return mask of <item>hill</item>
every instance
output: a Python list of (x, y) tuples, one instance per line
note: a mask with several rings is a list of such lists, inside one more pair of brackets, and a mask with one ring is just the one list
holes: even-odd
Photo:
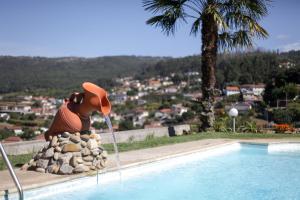
[[(180, 74), (191, 71), (200, 71), (201, 63), (200, 56), (195, 55), (181, 58), (153, 57), (123, 56), (111, 56), (92, 58), (68, 57), (55, 58), (37, 57), (24, 57), (0, 56), (0, 93), (18, 92), (23, 91), (33, 93), (46, 93), (50, 95), (60, 96), (78, 88), (82, 82), (87, 81), (94, 82), (106, 88), (111, 87), (114, 83), (113, 79), (117, 77), (132, 76), (141, 79), (156, 75), (168, 75), (173, 72)], [(266, 83), (275, 71), (284, 69), (279, 69), (279, 64), (289, 62), (296, 66), (300, 66), (300, 51), (294, 51), (283, 53), (268, 52), (254, 51), (256, 52), (223, 54), (219, 55), (217, 70), (217, 86), (221, 88), (226, 84), (235, 83), (235, 84), (254, 83)]]

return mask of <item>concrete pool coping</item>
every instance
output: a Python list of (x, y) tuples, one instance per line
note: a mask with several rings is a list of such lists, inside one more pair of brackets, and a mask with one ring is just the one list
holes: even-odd
[[(120, 157), (122, 168), (132, 167), (157, 161), (198, 152), (204, 151), (221, 146), (239, 142), (244, 143), (251, 143), (262, 144), (277, 143), (300, 142), (300, 139), (252, 139), (248, 140), (226, 139), (204, 139), (206, 140), (201, 140), (162, 146), (125, 152), (120, 153)], [(88, 176), (92, 176), (96, 175), (96, 171), (89, 173), (84, 173), (76, 175), (56, 175), (31, 171), (22, 171), (16, 168), (16, 173), (19, 178), (24, 190), (28, 190), (42, 187), (76, 179)], [(11, 178), (8, 171), (0, 171), (0, 198), (4, 197), (6, 189), (10, 194), (17, 192), (17, 191)], [(107, 168), (104, 170), (100, 170), (99, 172), (103, 173), (116, 170), (115, 160), (114, 155), (109, 155), (109, 162)]]

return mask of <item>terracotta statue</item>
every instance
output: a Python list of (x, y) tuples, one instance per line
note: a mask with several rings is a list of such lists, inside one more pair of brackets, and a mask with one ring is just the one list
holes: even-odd
[(99, 111), (104, 115), (108, 115), (111, 110), (111, 105), (107, 97), (107, 92), (103, 89), (92, 83), (86, 82), (82, 84), (84, 91), (83, 93), (73, 93), (70, 98), (65, 101), (56, 114), (51, 126), (45, 134), (45, 138), (48, 142), (50, 136), (54, 136), (66, 131), (71, 133), (89, 130), (90, 126), (90, 116), (93, 111)]

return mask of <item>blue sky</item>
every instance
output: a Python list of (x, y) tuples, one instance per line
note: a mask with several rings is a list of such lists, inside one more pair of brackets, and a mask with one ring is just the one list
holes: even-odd
[[(160, 56), (171, 56), (176, 57), (196, 54), (200, 54), (200, 36), (195, 37), (189, 35), (190, 28), (190, 24), (182, 24), (174, 36), (166, 37), (160, 30), (145, 24), (145, 22), (152, 14), (145, 12), (142, 6), (142, 0), (24, 0), (0, 0), (0, 55), (14, 55), (58, 57), (63, 56), (77, 56), (92, 57), (108, 55), (137, 55)], [(294, 49), (300, 50), (300, 0), (274, 0), (270, 9), (270, 14), (261, 22), (269, 32), (270, 36), (267, 40), (256, 40), (256, 47), (262, 48), (268, 50), (276, 50), (285, 51)]]

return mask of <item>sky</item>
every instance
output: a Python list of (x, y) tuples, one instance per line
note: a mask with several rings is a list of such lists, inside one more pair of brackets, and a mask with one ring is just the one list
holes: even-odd
[[(180, 57), (190, 55), (199, 54), (201, 45), (200, 35), (192, 37), (189, 33), (191, 24), (180, 24), (176, 33), (174, 36), (167, 36), (161, 32), (161, 30), (152, 26), (146, 25), (145, 21), (151, 17), (151, 13), (145, 11), (142, 5), (142, 0), (0, 0), (0, 55), (27, 56), (42, 56), (51, 57), (74, 56), (91, 57), (117, 55), (165, 56)], [(262, 25), (269, 31), (269, 38), (264, 40), (255, 40), (255, 47), (266, 50), (277, 50), (281, 51), (300, 50), (300, 0), (273, 0), (269, 9), (269, 15), (261, 21)]]

